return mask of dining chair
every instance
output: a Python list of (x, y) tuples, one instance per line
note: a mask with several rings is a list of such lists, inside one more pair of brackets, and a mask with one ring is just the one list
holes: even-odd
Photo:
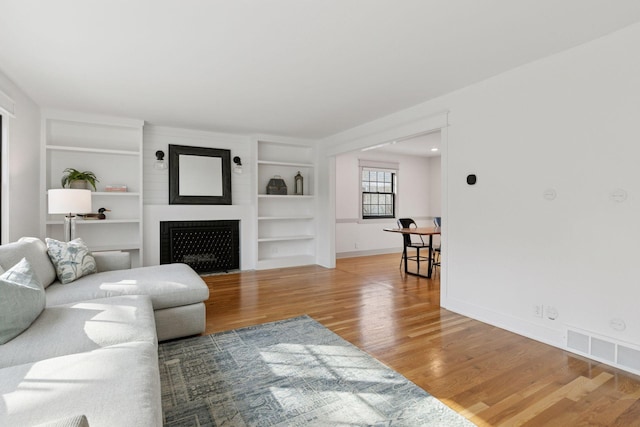
[[(441, 240), (436, 247), (436, 245), (434, 245), (433, 250), (434, 257), (432, 265), (432, 274), (436, 267), (440, 267), (441, 265)], [(441, 217), (434, 217), (434, 226), (437, 227), (441, 227)]]
[[(400, 262), (400, 267), (401, 269), (408, 248), (416, 249), (416, 254), (411, 256), (407, 255), (407, 260), (414, 261), (419, 264), (420, 261), (428, 261), (430, 257), (420, 256), (420, 250), (423, 249), (429, 250), (429, 245), (425, 243), (421, 236), (417, 235), (403, 234), (404, 250)], [(412, 218), (399, 218), (397, 221), (398, 228), (417, 228), (417, 225)], [(412, 240), (412, 236), (418, 237)]]

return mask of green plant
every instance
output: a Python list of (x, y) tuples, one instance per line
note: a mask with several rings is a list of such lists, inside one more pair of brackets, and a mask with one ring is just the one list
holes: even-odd
[(64, 188), (70, 185), (71, 182), (77, 180), (82, 180), (86, 181), (90, 183), (94, 190), (96, 190), (96, 186), (95, 183), (99, 181), (94, 173), (90, 171), (79, 171), (73, 168), (66, 168), (63, 172), (64, 174), (61, 180), (62, 187)]

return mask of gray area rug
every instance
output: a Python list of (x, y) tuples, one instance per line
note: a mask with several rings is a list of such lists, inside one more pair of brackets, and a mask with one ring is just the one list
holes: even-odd
[(470, 422), (399, 374), (341, 338), (308, 316), (294, 318), (205, 336), (164, 343), (158, 346), (162, 388), (162, 401), (165, 426), (447, 426), (474, 426)]

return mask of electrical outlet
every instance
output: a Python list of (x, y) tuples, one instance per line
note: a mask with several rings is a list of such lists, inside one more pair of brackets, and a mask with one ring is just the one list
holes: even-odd
[(555, 307), (549, 306), (547, 307), (546, 308), (546, 317), (550, 320), (555, 320), (557, 319), (559, 315), (558, 311)]
[(543, 305), (540, 304), (540, 305), (537, 304), (533, 306), (533, 315), (536, 317), (542, 318), (543, 316)]
[(271, 253), (273, 254), (277, 254), (278, 252), (278, 248), (277, 246), (273, 246), (271, 249)]
[(626, 328), (626, 324), (624, 320), (619, 318), (612, 318), (610, 322), (610, 327), (615, 330), (618, 331), (624, 331)]
[(359, 243), (357, 242), (355, 243), (354, 244), (354, 248), (357, 249), (359, 248)]

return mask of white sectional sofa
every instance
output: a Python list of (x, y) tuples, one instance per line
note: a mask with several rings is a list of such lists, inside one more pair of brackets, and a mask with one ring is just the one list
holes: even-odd
[(0, 266), (6, 272), (25, 257), (45, 289), (46, 307), (26, 330), (0, 347), (0, 426), (7, 426), (157, 426), (162, 425), (162, 416), (157, 348), (158, 341), (202, 333), (205, 326), (204, 301), (208, 299), (209, 291), (203, 280), (188, 265), (172, 264), (130, 269), (127, 253), (94, 254), (99, 273), (84, 276), (68, 284), (59, 284), (44, 241), (32, 238), (26, 238), (0, 247)]

